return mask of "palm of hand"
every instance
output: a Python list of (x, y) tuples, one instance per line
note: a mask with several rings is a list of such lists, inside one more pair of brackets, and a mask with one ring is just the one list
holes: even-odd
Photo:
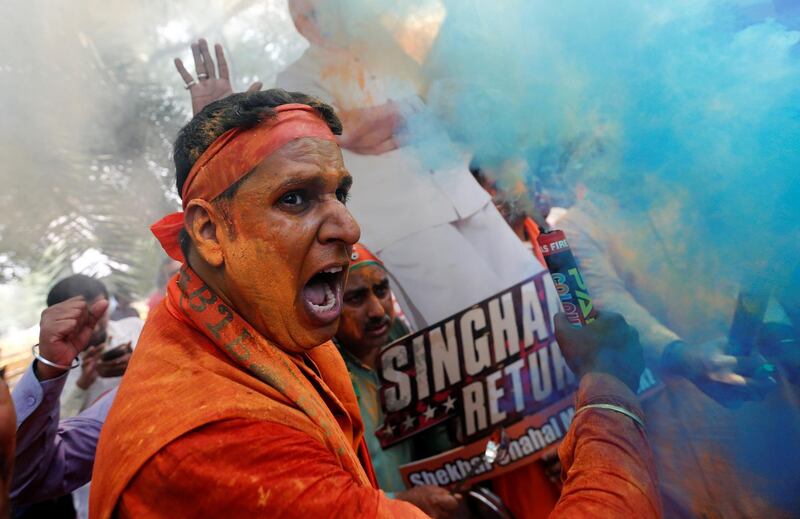
[[(205, 39), (201, 38), (198, 42), (192, 43), (191, 47), (197, 76), (197, 82), (186, 69), (181, 59), (177, 57), (174, 62), (179, 74), (187, 85), (191, 95), (193, 114), (198, 114), (204, 107), (213, 102), (224, 98), (233, 94), (228, 65), (221, 45), (215, 44), (215, 52), (217, 60), (215, 64)], [(261, 82), (257, 81), (249, 87), (247, 91), (258, 91), (262, 86)]]
[(725, 355), (724, 350), (727, 341), (723, 336), (704, 343), (696, 345), (680, 344), (677, 350), (680, 369), (687, 378), (697, 380), (705, 380), (722, 383), (734, 383), (734, 378), (738, 382), (741, 377), (735, 376), (736, 358), (729, 355)]
[(228, 78), (209, 78), (198, 83), (192, 86), (190, 90), (192, 103), (192, 109), (194, 114), (199, 113), (204, 107), (213, 102), (224, 98), (230, 96), (233, 92), (231, 84)]

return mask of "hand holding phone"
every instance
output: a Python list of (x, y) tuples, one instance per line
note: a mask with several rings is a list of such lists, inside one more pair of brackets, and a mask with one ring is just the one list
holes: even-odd
[(122, 376), (127, 368), (132, 352), (131, 341), (123, 344), (102, 353), (100, 360), (97, 364), (97, 371), (100, 376), (105, 378)]

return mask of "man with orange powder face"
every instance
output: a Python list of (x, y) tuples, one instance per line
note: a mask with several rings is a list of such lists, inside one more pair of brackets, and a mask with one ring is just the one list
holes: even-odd
[[(274, 90), (234, 95), (206, 106), (180, 133), (175, 146), (176, 177), (184, 211), (159, 220), (152, 228), (170, 256), (184, 263), (179, 273), (169, 281), (166, 298), (151, 313), (101, 434), (94, 467), (90, 517), (166, 517), (426, 517), (411, 503), (391, 499), (378, 489), (365, 446), (357, 401), (341, 355), (330, 341), (339, 325), (343, 290), (353, 244), (359, 239), (359, 228), (345, 207), (350, 181), (334, 137), (342, 128), (331, 107), (302, 94)], [(650, 451), (632, 388), (637, 384), (644, 364), (636, 333), (618, 315), (602, 316), (585, 328), (573, 329), (561, 314), (556, 319), (556, 333), (565, 358), (581, 381), (575, 418), (561, 449), (566, 481), (554, 517), (657, 517), (660, 509)]]

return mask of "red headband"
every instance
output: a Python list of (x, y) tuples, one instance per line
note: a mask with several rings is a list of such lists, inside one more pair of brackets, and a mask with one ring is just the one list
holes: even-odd
[[(215, 140), (193, 165), (183, 185), (181, 196), (184, 211), (192, 199), (211, 201), (251, 171), (268, 156), (289, 142), (300, 138), (311, 137), (335, 142), (335, 136), (316, 110), (305, 104), (286, 104), (275, 108), (276, 116), (267, 118), (254, 127), (245, 129), (237, 128), (228, 131)], [(151, 226), (151, 230), (169, 256), (185, 263), (179, 242), (180, 230), (184, 228), (184, 212), (176, 212), (166, 216)]]

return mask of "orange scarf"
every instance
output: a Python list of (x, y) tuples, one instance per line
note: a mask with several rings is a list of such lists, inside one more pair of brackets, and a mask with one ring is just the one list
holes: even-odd
[(256, 419), (289, 426), (305, 432), (328, 448), (337, 458), (342, 468), (363, 486), (377, 487), (363, 440), (363, 429), (356, 399), (343, 359), (330, 341), (308, 352), (308, 365), (302, 358), (291, 356), (267, 340), (231, 309), (187, 266), (168, 285), (167, 298), (149, 317), (99, 440), (90, 500), (93, 519), (111, 517), (124, 490), (142, 466), (168, 444), (182, 435), (212, 422), (235, 418)]

